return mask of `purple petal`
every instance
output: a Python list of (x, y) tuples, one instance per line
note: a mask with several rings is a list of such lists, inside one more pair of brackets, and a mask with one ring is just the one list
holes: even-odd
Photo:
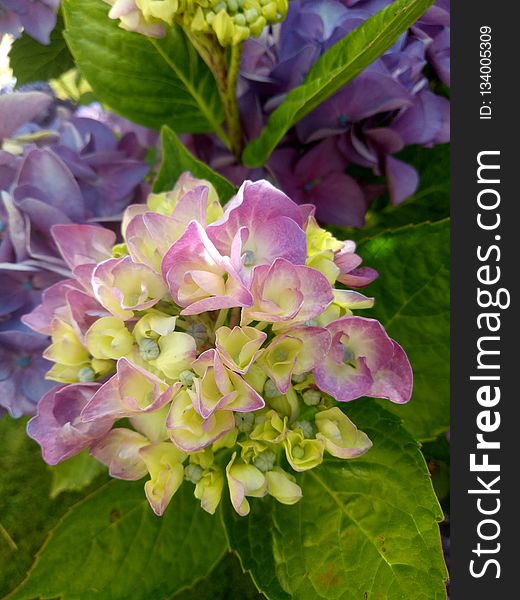
[(46, 394), (39, 402), (36, 416), (31, 419), (27, 426), (27, 434), (41, 445), (44, 460), (49, 464), (54, 465), (78, 453), (83, 449), (88, 447), (107, 433), (111, 427), (113, 419), (105, 419), (86, 424), (81, 421), (79, 417), (81, 411), (98, 388), (98, 384), (74, 384), (72, 385), (55, 387)]
[(411, 366), (407, 357), (401, 346), (394, 341), (394, 352), (392, 358), (380, 369), (375, 374), (374, 381), (367, 395), (379, 398), (385, 398), (395, 403), (405, 403), (409, 401), (412, 395), (413, 381), (413, 374)]
[(81, 221), (84, 217), (83, 201), (78, 185), (64, 162), (49, 148), (30, 150), (22, 164), (18, 178), (18, 185), (28, 184), (45, 191), (51, 205), (75, 221)]
[(115, 243), (116, 237), (112, 231), (99, 226), (70, 224), (72, 225), (55, 225), (52, 229), (52, 235), (61, 254), (72, 270), (80, 265), (89, 264), (96, 264), (111, 257), (112, 255), (112, 247)]
[(0, 140), (9, 136), (24, 124), (31, 121), (35, 117), (46, 110), (53, 101), (52, 97), (44, 93), (35, 91), (33, 92), (17, 92), (0, 95)]
[(415, 193), (419, 183), (419, 176), (415, 168), (389, 155), (386, 159), (386, 175), (391, 199), (394, 204), (398, 204)]

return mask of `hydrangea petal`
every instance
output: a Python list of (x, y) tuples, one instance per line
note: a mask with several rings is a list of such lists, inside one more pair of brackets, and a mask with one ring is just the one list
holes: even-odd
[(354, 458), (366, 452), (372, 447), (372, 443), (366, 434), (358, 429), (342, 411), (337, 406), (324, 411), (318, 412), (315, 418), (315, 423), (318, 428), (318, 432), (316, 438), (323, 442), (327, 451), (333, 456), (340, 458)]
[(135, 310), (142, 310), (153, 306), (162, 299), (166, 292), (166, 288), (160, 276), (149, 267), (141, 263), (135, 263), (128, 255), (118, 259), (108, 259), (98, 264), (92, 273), (92, 286), (96, 299), (109, 311), (115, 316), (123, 320), (127, 320), (133, 316)]
[(115, 419), (125, 417), (130, 417), (137, 414), (154, 412), (167, 404), (179, 388), (180, 383), (173, 387), (169, 386), (144, 369), (132, 363), (125, 358), (120, 358), (117, 364), (117, 373), (99, 388), (82, 411), (81, 418), (84, 422), (90, 422), (105, 418)]
[(150, 480), (145, 483), (145, 494), (155, 514), (159, 516), (163, 514), (172, 498), (182, 483), (184, 471), (182, 464), (184, 456), (174, 445), (168, 442), (163, 442), (142, 447), (139, 452), (150, 474)]
[(80, 418), (81, 411), (100, 386), (96, 384), (75, 384), (53, 388), (39, 402), (36, 416), (31, 419), (27, 426), (27, 434), (41, 445), (44, 460), (50, 465), (54, 465), (78, 453), (85, 448), (89, 447), (107, 433), (112, 425), (112, 419), (100, 419), (91, 423), (84, 423)]
[(96, 264), (112, 257), (112, 248), (116, 241), (116, 235), (111, 231), (102, 227), (91, 225), (67, 224), (63, 225), (59, 224), (53, 226), (51, 231), (54, 240), (62, 256), (71, 269), (75, 269), (78, 265), (91, 264)]
[(175, 302), (184, 308), (181, 314), (188, 315), (198, 314), (209, 310), (252, 305), (251, 295), (245, 287), (228, 260), (220, 254), (208, 237), (202, 226), (197, 221), (192, 221), (181, 238), (173, 245), (163, 259), (162, 268), (163, 277), (167, 283), (171, 294)]
[(150, 443), (146, 437), (135, 431), (121, 427), (110, 430), (107, 435), (94, 444), (90, 449), (90, 454), (108, 467), (110, 476), (118, 479), (127, 480), (136, 480), (140, 479), (146, 475), (148, 471), (145, 463), (140, 454), (139, 450)]

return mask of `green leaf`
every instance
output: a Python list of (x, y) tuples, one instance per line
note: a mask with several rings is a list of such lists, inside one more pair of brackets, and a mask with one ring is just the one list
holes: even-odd
[(397, 0), (369, 18), (357, 28), (334, 45), (322, 55), (309, 72), (302, 85), (290, 91), (285, 100), (269, 117), (267, 124), (258, 137), (246, 146), (243, 156), (243, 163), (251, 167), (258, 167), (263, 165), (282, 138), (292, 126), (353, 79), (370, 64), (394, 44), (398, 37), (412, 25), (433, 4), (433, 0)]
[(212, 74), (178, 26), (171, 27), (163, 39), (157, 40), (118, 28), (118, 22), (108, 18), (109, 5), (101, 0), (65, 0), (63, 6), (66, 28), (65, 37), (80, 70), (93, 89), (96, 97), (118, 113), (141, 125), (158, 129), (165, 123), (178, 132), (200, 133), (214, 131), (222, 136), (221, 122), (224, 116), (216, 84)]
[(427, 221), (434, 222), (449, 217), (450, 211), (450, 148), (447, 143), (433, 148), (409, 147), (398, 155), (399, 159), (414, 166), (418, 171), (420, 178), (418, 190), (413, 196), (397, 206), (391, 206), (377, 213), (369, 213), (365, 227), (356, 230), (350, 229), (342, 234), (352, 239), (363, 239), (375, 236), (383, 231), (395, 229), (411, 224), (419, 224)]
[(9, 62), (17, 81), (17, 87), (36, 81), (46, 81), (56, 78), (75, 66), (73, 59), (63, 37), (63, 20), (59, 15), (56, 27), (51, 33), (49, 45), (43, 45), (24, 33), (19, 39), (14, 41), (9, 54)]
[(187, 484), (180, 488), (163, 517), (155, 517), (145, 498), (142, 482), (112, 481), (71, 509), (58, 526), (54, 529), (23, 584), (10, 596), (10, 600), (29, 600), (35, 597), (46, 598), (60, 597), (64, 600), (89, 600), (93, 598), (109, 598), (113, 600), (165, 600), (209, 573), (222, 557), (226, 549), (225, 535), (218, 515), (210, 516), (202, 510), (193, 496), (193, 488)]
[(381, 401), (386, 408), (403, 419), (405, 427), (417, 438), (423, 440), (433, 439), (448, 428), (450, 419), (449, 390), (450, 360), (450, 278), (449, 274), (450, 256), (449, 219), (433, 223), (427, 223), (381, 234), (360, 244), (357, 251), (363, 258), (364, 264), (375, 268), (380, 274), (379, 278), (363, 291), (376, 299), (374, 308), (362, 314), (379, 319), (390, 336), (400, 343), (408, 354), (414, 373), (414, 389), (411, 401), (405, 405), (393, 405), (386, 401)]
[(251, 578), (243, 572), (238, 559), (234, 553), (227, 553), (221, 561), (209, 575), (194, 586), (175, 595), (171, 600), (265, 600), (265, 596), (259, 593)]
[[(44, 541), (48, 532), (58, 521), (71, 505), (81, 499), (82, 494), (74, 493), (64, 493), (54, 500), (48, 496), (51, 483), (51, 473), (42, 459), (39, 446), (25, 434), (26, 419), (15, 420), (5, 416), (0, 419), (0, 438), (2, 442), (2, 451), (0, 457), (0, 595), (1, 599), (20, 583), (33, 562), (36, 553)], [(88, 491), (94, 490), (92, 484)]]
[(184, 145), (180, 141), (176, 135), (172, 130), (165, 126), (161, 131), (162, 153), (162, 160), (159, 172), (153, 186), (153, 191), (157, 193), (171, 190), (179, 177), (184, 171), (189, 171), (196, 177), (210, 181), (214, 186), (222, 202), (226, 201), (236, 193), (236, 189), (231, 182), (194, 157)]
[(49, 468), (52, 474), (52, 482), (50, 494), (52, 499), (65, 491), (80, 491), (89, 485), (102, 473), (106, 472), (106, 468), (85, 451), (63, 462)]
[(426, 465), (417, 444), (401, 426), (398, 418), (386, 412), (373, 401), (362, 399), (344, 407), (349, 416), (373, 441), (373, 448), (363, 456), (350, 460), (327, 459), (317, 468), (302, 474), (299, 481), (303, 489), (303, 499), (295, 506), (284, 506), (271, 499), (253, 500), (251, 514), (245, 518), (237, 516), (228, 503), (224, 512), (230, 545), (239, 554), (243, 567), (250, 571), (258, 587), (272, 600), (440, 600), (446, 598), (445, 581), (447, 574), (443, 558), (437, 522), (444, 517), (435, 497)]

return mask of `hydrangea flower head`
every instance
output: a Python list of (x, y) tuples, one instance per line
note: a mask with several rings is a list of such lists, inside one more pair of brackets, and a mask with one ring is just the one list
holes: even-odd
[[(0, 299), (0, 355), (24, 357), (19, 364), (9, 359), (13, 369), (8, 368), (0, 378), (4, 390), (0, 397), (0, 407), (5, 408), (15, 417), (34, 413), (35, 405), (45, 388), (44, 374), (49, 365), (41, 356), (43, 340), (33, 338), (19, 319), (40, 303), (42, 290), (71, 275), (70, 269), (81, 263), (84, 274), (88, 269), (83, 263), (88, 255), (90, 263), (97, 263), (111, 255), (116, 235), (107, 229), (85, 225), (77, 229), (70, 227), (60, 236), (60, 224), (85, 223), (117, 219), (129, 203), (146, 197), (146, 184), (143, 180), (150, 169), (144, 160), (147, 139), (141, 144), (138, 129), (124, 132), (125, 123), (103, 123), (110, 119), (106, 113), (85, 107), (76, 110), (67, 103), (57, 100), (47, 84), (34, 84), (38, 91), (20, 91), (0, 94), (0, 275), (3, 284)], [(94, 299), (65, 283), (76, 317), (82, 322), (89, 318), (79, 310), (91, 307)], [(45, 306), (66, 288), (52, 286), (46, 295)], [(81, 234), (90, 228), (99, 233), (96, 240)], [(53, 333), (47, 320), (45, 328), (47, 336)], [(77, 235), (78, 239), (71, 245), (68, 239)], [(79, 245), (78, 240), (87, 241), (85, 246)], [(38, 374), (41, 382), (34, 382)]]
[(104, 0), (112, 7), (108, 14), (111, 19), (119, 19), (120, 27), (152, 37), (164, 37), (167, 26), (177, 22), (196, 34), (214, 34), (222, 46), (237, 45), (252, 36), (258, 37), (267, 24), (280, 22), (288, 11), (288, 0)]
[(42, 355), (53, 364), (46, 377), (60, 384), (46, 393), (28, 427), (29, 435), (40, 443), (45, 460), (53, 464), (85, 449), (108, 467), (113, 477), (135, 481), (149, 475), (144, 491), (153, 510), (160, 516), (180, 486), (192, 484), (203, 509), (214, 514), (225, 488), (238, 515), (250, 513), (249, 498), (270, 495), (283, 504), (293, 505), (303, 496), (296, 474), (318, 467), (326, 455), (352, 460), (371, 448), (371, 440), (350, 421), (339, 406), (362, 396), (386, 398), (399, 404), (410, 400), (413, 374), (405, 353), (377, 321), (353, 313), (374, 303), (355, 289), (369, 284), (378, 274), (361, 266), (354, 242), (341, 242), (318, 226), (310, 206), (296, 204), (267, 181), (245, 182), (223, 210), (215, 204), (217, 194), (210, 183), (185, 174), (170, 193), (151, 195), (146, 205), (128, 206), (122, 226), (125, 243), (114, 246), (115, 234), (94, 225), (63, 224), (53, 227), (53, 238), (75, 277), (55, 284), (44, 293), (42, 303), (24, 321), (37, 332), (51, 335), (52, 342)]

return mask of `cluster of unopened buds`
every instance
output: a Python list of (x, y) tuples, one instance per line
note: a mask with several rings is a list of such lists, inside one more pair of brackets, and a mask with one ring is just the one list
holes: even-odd
[(121, 27), (127, 30), (134, 31), (153, 37), (162, 37), (165, 33), (165, 26), (177, 22), (195, 33), (214, 33), (222, 46), (234, 45), (244, 41), (251, 36), (259, 36), (265, 26), (283, 20), (288, 10), (288, 0), (104, 0), (112, 6), (109, 14), (110, 18), (118, 19)]
[(371, 282), (378, 275), (371, 269), (362, 267), (353, 242), (340, 242), (317, 224), (310, 205), (297, 205), (266, 181), (245, 182), (223, 209), (211, 184), (185, 173), (171, 192), (151, 195), (146, 204), (129, 206), (122, 222), (123, 243), (116, 244), (115, 233), (94, 225), (55, 225), (51, 234), (74, 276), (45, 290), (42, 304), (24, 318), (26, 324), (53, 339), (44, 356), (54, 363), (47, 377), (60, 383), (40, 400), (37, 414), (28, 424), (28, 434), (40, 443), (45, 461), (53, 465), (86, 449), (109, 468), (111, 477), (135, 481), (149, 475), (144, 490), (153, 510), (160, 516), (183, 481), (195, 483), (194, 493), (205, 510), (214, 514), (226, 483), (234, 509), (242, 516), (251, 510), (247, 498), (271, 495), (284, 504), (294, 504), (303, 496), (294, 474), (316, 468), (327, 454), (343, 459), (354, 458), (369, 450), (372, 442), (345, 416), (340, 404), (365, 396), (386, 398), (399, 404), (410, 400), (413, 376), (405, 353), (376, 320), (353, 315), (353, 310), (370, 307), (374, 301), (353, 290)]

